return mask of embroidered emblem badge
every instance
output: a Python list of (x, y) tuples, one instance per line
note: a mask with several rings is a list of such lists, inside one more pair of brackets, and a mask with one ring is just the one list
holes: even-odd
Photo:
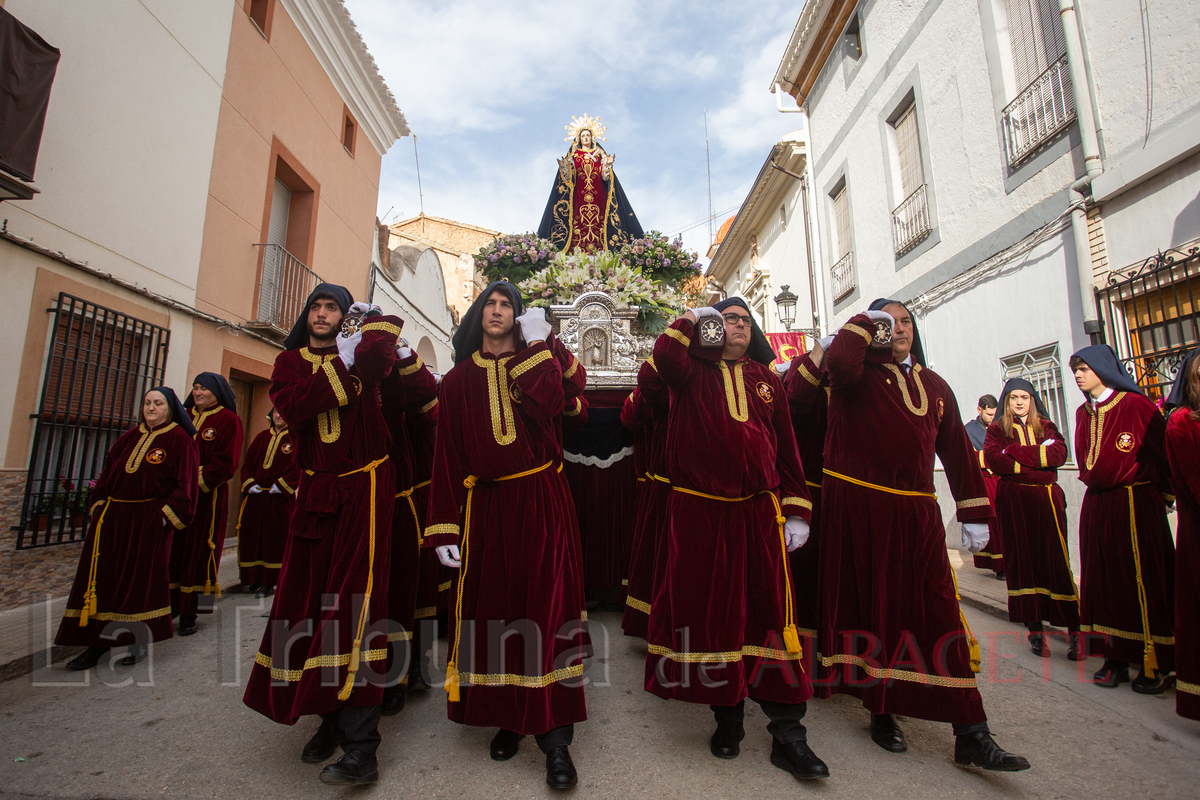
[(722, 347), (724, 343), (725, 331), (723, 318), (706, 316), (697, 324), (700, 346), (708, 348)]
[(286, 443), (281, 446), (281, 451), (286, 454), (290, 454), (293, 450), (293, 445), (289, 443)]
[(214, 428), (208, 428), (204, 429), (201, 435), (205, 441), (212, 441), (214, 438), (215, 440), (216, 432)]
[(512, 383), (509, 388), (509, 393), (512, 400), (517, 403), (521, 403), (523, 399), (523, 391), (518, 384)]
[(942, 420), (944, 413), (944, 400), (940, 397), (937, 402), (937, 420), (939, 424)]
[(767, 403), (773, 403), (773, 389), (767, 382), (759, 382), (756, 387), (756, 392), (763, 401)]
[(875, 321), (875, 332), (872, 344), (879, 347), (886, 346), (890, 346), (892, 341), (892, 327), (890, 323), (882, 320)]
[(1116, 445), (1117, 449), (1123, 452), (1129, 452), (1133, 450), (1135, 446), (1135, 441), (1133, 435), (1127, 432), (1118, 434), (1116, 441)]
[(146, 461), (151, 464), (161, 464), (165, 459), (165, 451), (160, 448), (155, 448), (148, 453), (145, 458)]

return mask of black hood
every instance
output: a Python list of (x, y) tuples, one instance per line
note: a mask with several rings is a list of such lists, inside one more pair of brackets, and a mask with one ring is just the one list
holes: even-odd
[(912, 319), (913, 331), (913, 342), (910, 352), (914, 364), (919, 364), (923, 367), (927, 367), (922, 341), (916, 319), (906, 304), (898, 300), (886, 298), (878, 298), (870, 304), (869, 310), (876, 311), (882, 311), (886, 305), (899, 304), (907, 311)]
[(751, 337), (747, 352), (748, 356), (753, 360), (769, 367), (777, 359), (774, 351), (762, 330), (758, 325), (745, 301), (739, 297), (731, 297), (717, 303), (712, 307), (721, 312), (732, 306), (737, 306), (745, 310), (751, 319)]
[(293, 327), (284, 341), (284, 349), (289, 350), (296, 350), (308, 344), (307, 318), (308, 310), (314, 301), (319, 297), (324, 296), (334, 300), (344, 315), (348, 313), (350, 308), (354, 301), (350, 291), (345, 287), (329, 283), (320, 283), (310, 294), (305, 302)]
[(1114, 350), (1108, 344), (1100, 344), (1086, 347), (1076, 352), (1073, 357), (1083, 360), (1101, 380), (1106, 387), (1118, 391), (1128, 391), (1145, 395), (1143, 390), (1129, 373), (1122, 367)]
[[(193, 379), (193, 384), (199, 384), (210, 391), (216, 396), (218, 404), (232, 411), (237, 412), (235, 396), (227, 380), (220, 373), (202, 372)], [(190, 391), (184, 403), (184, 407), (190, 409), (195, 405)]]
[(514, 320), (524, 312), (520, 293), (516, 286), (507, 281), (499, 280), (491, 283), (483, 290), (463, 316), (459, 326), (452, 339), (455, 365), (470, 357), (482, 346), (483, 339), (482, 318), (484, 306), (491, 293), (498, 289), (505, 291), (509, 296), (514, 308)]
[(190, 436), (194, 437), (196, 433), (189, 414), (172, 389), (164, 386), (157, 386), (147, 391), (157, 391), (164, 395), (171, 410), (172, 421), (176, 423)]
[(1200, 347), (1193, 350), (1184, 360), (1179, 369), (1177, 376), (1165, 401), (1165, 406), (1172, 408), (1186, 405), (1184, 393), (1186, 382), (1186, 377), (1193, 361), (1200, 355)]
[(1039, 416), (1053, 422), (1040, 396), (1030, 381), (1022, 378), (1012, 378), (1005, 383), (999, 401), (999, 413), (1006, 413), (1007, 395), (1014, 390), (1022, 390), (1027, 392), (1032, 398)]

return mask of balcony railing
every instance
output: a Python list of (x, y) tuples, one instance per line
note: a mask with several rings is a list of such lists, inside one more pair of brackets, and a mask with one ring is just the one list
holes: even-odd
[(267, 328), (281, 335), (286, 335), (298, 317), (308, 296), (321, 281), (320, 277), (308, 269), (306, 265), (280, 245), (261, 243), (254, 245), (264, 248), (259, 293), (257, 316), (253, 324)]
[(834, 302), (839, 301), (851, 293), (856, 285), (854, 271), (853, 250), (838, 260), (831, 269)]
[(1003, 128), (1007, 160), (1010, 166), (1016, 166), (1073, 121), (1077, 117), (1066, 54), (1030, 83), (1003, 111)]
[(926, 191), (926, 184), (922, 184), (905, 199), (893, 212), (893, 231), (895, 252), (898, 256), (908, 251), (926, 237), (931, 232), (931, 228)]

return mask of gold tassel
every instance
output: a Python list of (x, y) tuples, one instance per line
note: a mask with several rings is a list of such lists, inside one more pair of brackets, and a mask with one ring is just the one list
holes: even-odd
[(206, 578), (206, 582), (204, 590), (205, 595), (211, 594), (212, 591), (211, 580)]
[(216, 599), (220, 599), (222, 595), (222, 591), (219, 582), (216, 585), (215, 589)]
[(981, 670), (981, 652), (978, 640), (971, 636), (968, 641), (969, 645), (969, 651), (970, 667), (973, 673), (979, 673)]
[(783, 632), (783, 638), (787, 651), (792, 654), (803, 654), (802, 646), (800, 640), (797, 628), (794, 623), (786, 626)]
[(459, 674), (455, 664), (448, 664), (446, 674), (445, 686), (448, 696), (449, 702), (460, 702), (459, 678)]
[(360, 655), (361, 639), (356, 639), (353, 643), (348, 670), (347, 678), (345, 683), (338, 695), (338, 700), (343, 701), (348, 700), (351, 694), (360, 662)]
[(1159, 667), (1153, 642), (1151, 641), (1146, 643), (1144, 654), (1143, 672), (1147, 678), (1153, 680)]
[(84, 627), (88, 626), (89, 616), (90, 599), (85, 597), (82, 608), (80, 612), (79, 623), (80, 627)]

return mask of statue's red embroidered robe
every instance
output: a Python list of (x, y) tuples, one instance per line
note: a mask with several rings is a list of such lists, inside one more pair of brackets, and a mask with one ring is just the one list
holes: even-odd
[(576, 517), (568, 487), (559, 470), (562, 456), (560, 426), (565, 401), (562, 363), (547, 343), (541, 341), (498, 357), (478, 350), (447, 373), (440, 384), (438, 427), (424, 547), (458, 544), (463, 561), (455, 577), (451, 611), (458, 624), (452, 632), (448, 671), (448, 717), (467, 725), (504, 728), (525, 734), (536, 734), (586, 719), (581, 660), (590, 644), (584, 626), (583, 577)]
[(875, 326), (864, 313), (852, 317), (836, 336), (824, 358), (831, 389), (822, 486), (822, 583), (820, 644), (823, 666), (831, 669), (817, 690), (824, 696), (840, 692), (860, 698), (871, 713), (893, 713), (939, 721), (972, 723), (986, 720), (972, 667), (968, 638), (960, 612), (939, 505), (933, 496), (935, 455), (941, 460), (961, 522), (986, 520), (993, 514), (973, 450), (963, 426), (954, 393), (937, 374), (916, 364), (908, 376), (892, 359), (890, 348), (869, 348)]
[[(203, 412), (196, 408), (190, 409), (200, 461), (198, 482), (199, 494), (195, 515), (191, 523), (174, 537), (171, 556), (172, 614), (193, 615), (200, 613), (212, 613), (214, 596), (219, 596), (218, 574), (225, 536), (228, 513), (229, 481), (236, 473), (241, 459), (243, 430), (241, 420), (235, 412), (220, 405)], [(198, 602), (201, 595), (209, 598), (203, 603)]]
[(660, 580), (654, 588), (648, 629), (645, 689), (661, 697), (711, 705), (733, 705), (747, 697), (786, 703), (804, 702), (813, 693), (809, 678), (803, 669), (798, 638), (791, 648), (795, 608), (781, 517), (811, 518), (811, 501), (796, 447), (787, 399), (780, 378), (769, 368), (744, 356), (731, 365), (720, 359), (720, 348), (705, 349), (693, 340), (694, 324), (679, 318), (655, 342), (653, 359), (671, 397), (665, 460), (672, 489), (667, 508), (666, 544)]
[(89, 495), (89, 527), (64, 615), (55, 639), (55, 644), (106, 647), (165, 640), (172, 636), (168, 566), (172, 539), (194, 516), (197, 492), (198, 454), (194, 441), (173, 421), (152, 430), (141, 424), (122, 434), (109, 449), (101, 474)]
[(639, 458), (639, 493), (622, 628), (626, 635), (647, 638), (650, 604), (654, 592), (658, 554), (665, 544), (666, 509), (671, 489), (666, 477), (665, 449), (668, 430), (669, 394), (666, 385), (658, 374), (652, 358), (640, 366), (637, 387), (623, 407), (621, 421), (637, 435), (635, 455)]
[(1173, 669), (1175, 554), (1163, 496), (1171, 491), (1165, 451), (1165, 420), (1153, 403), (1143, 395), (1133, 392), (1116, 392), (1096, 407), (1087, 401), (1077, 409), (1075, 447), (1080, 479), (1087, 485), (1080, 516), (1081, 596), (1081, 630), (1104, 634), (1105, 641), (1091, 645), (1109, 659), (1139, 665), (1148, 660), (1156, 671)]
[(352, 368), (346, 368), (335, 347), (286, 351), (277, 356), (272, 377), (271, 400), (289, 424), (302, 474), (275, 599), (243, 700), (249, 707), (280, 723), (293, 724), (303, 715), (327, 713), (344, 706), (372, 706), (381, 703), (386, 655), (387, 588), (395, 482), (388, 454), (389, 438), (380, 407), (378, 385), (392, 368), (401, 320), (385, 315), (365, 322)]
[[(299, 484), (301, 471), (295, 457), (295, 448), (288, 428), (278, 432), (272, 427), (257, 435), (249, 447), (242, 469), (241, 502), (238, 520), (238, 555), (240, 584), (246, 587), (256, 585), (271, 587), (276, 585), (288, 536), (288, 527), (293, 507), (296, 488)], [(261, 493), (248, 492), (255, 485), (261, 487)], [(274, 486), (278, 493), (269, 492)]]
[(1188, 408), (1180, 408), (1174, 412), (1169, 420), (1166, 437), (1166, 448), (1177, 505), (1178, 521), (1176, 544), (1176, 593), (1175, 626), (1176, 710), (1179, 715), (1200, 721), (1200, 422), (1192, 419)]
[(797, 626), (806, 646), (805, 664), (811, 675), (815, 673), (817, 648), (816, 639), (820, 618), (819, 572), (821, 539), (820, 524), (823, 466), (823, 454), (827, 423), (829, 396), (828, 380), (823, 366), (817, 366), (808, 352), (792, 360), (784, 380), (799, 454), (813, 503), (813, 514), (809, 540), (805, 545), (789, 554), (797, 607)]
[(390, 456), (395, 476), (395, 501), (391, 523), (391, 544), (389, 590), (389, 624), (388, 641), (393, 644), (388, 670), (400, 669), (397, 677), (401, 683), (407, 682), (411, 642), (414, 628), (419, 580), (423, 517), (414, 495), (417, 483), (412, 443), (409, 434), (408, 417), (430, 411), (437, 403), (437, 382), (418, 355), (414, 351), (406, 358), (397, 360), (391, 372), (379, 386), (383, 413), (391, 438)]
[(1005, 533), (1005, 565), (1010, 621), (1026, 623), (1047, 621), (1056, 626), (1078, 627), (1079, 623), (1079, 598), (1069, 561), (1065, 496), (1057, 483), (1057, 469), (1065, 463), (1068, 450), (1064, 438), (1051, 421), (1042, 419), (1042, 436), (1037, 439), (1026, 424), (1014, 422), (1012, 436), (1008, 436), (998, 421), (988, 427), (983, 451), (989, 469), (999, 477), (994, 503), (995, 519)]

